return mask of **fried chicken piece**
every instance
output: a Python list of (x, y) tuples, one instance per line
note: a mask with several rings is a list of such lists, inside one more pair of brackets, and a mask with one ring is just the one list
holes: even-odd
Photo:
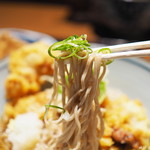
[(29, 68), (21, 68), (20, 70), (16, 70), (16, 72), (10, 74), (7, 78), (5, 84), (6, 91), (6, 95), (7, 99), (11, 99), (13, 103), (16, 103), (18, 99), (18, 98), (31, 94), (35, 93), (39, 91), (40, 91), (40, 84), (38, 80), (37, 74), (35, 73), (33, 69)]
[(53, 75), (53, 69), (52, 65), (54, 60), (48, 55), (48, 51), (49, 45), (46, 44), (42, 42), (37, 42), (35, 43), (26, 45), (20, 49), (16, 52), (12, 53), (11, 58), (10, 56), (10, 61), (9, 68), (11, 72), (15, 72), (21, 68), (25, 68), (28, 67), (33, 69), (37, 74), (39, 76), (44, 74), (45, 75)]
[(15, 102), (16, 104), (17, 99), (21, 97), (36, 93), (40, 91), (43, 84), (43, 81), (41, 81), (41, 77), (44, 75), (49, 75), (47, 76), (53, 75), (53, 62), (54, 60), (49, 56), (47, 51), (49, 46), (47, 44), (40, 42), (35, 43), (26, 45), (17, 51), (13, 53), (12, 54), (10, 58), (10, 63), (9, 65), (10, 73), (7, 78), (6, 81), (5, 85), (6, 89), (6, 95), (7, 99), (12, 100), (14, 104)]
[(115, 129), (112, 134), (112, 138), (117, 142), (121, 143), (122, 144), (127, 144), (131, 145), (132, 148), (137, 149), (140, 147), (141, 147), (141, 145), (140, 141), (138, 141), (136, 137), (131, 133), (123, 130), (124, 129)]
[(18, 99), (18, 101), (14, 106), (11, 102), (7, 102), (5, 105), (4, 110), (4, 114), (9, 118), (15, 118), (17, 115), (22, 114), (28, 112), (35, 112), (40, 116), (38, 117), (43, 117), (45, 110), (45, 104), (47, 104), (50, 98), (52, 93), (52, 89), (47, 89), (49, 90), (46, 90), (42, 92), (40, 92), (36, 94), (28, 96)]

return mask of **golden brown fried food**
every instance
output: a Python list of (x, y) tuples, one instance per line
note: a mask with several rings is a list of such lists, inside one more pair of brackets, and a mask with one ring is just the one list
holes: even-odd
[(11, 144), (12, 143), (8, 142), (7, 137), (4, 133), (3, 135), (0, 135), (0, 150), (10, 150), (11, 148)]
[(23, 96), (24, 96), (34, 93), (38, 92), (40, 89), (40, 85), (38, 81), (37, 74), (34, 72), (35, 71), (29, 68), (21, 68), (21, 69), (17, 71), (10, 74), (7, 78), (5, 84), (6, 91), (6, 95), (7, 99), (9, 99), (13, 100), (14, 103), (16, 103), (17, 99)]
[(17, 115), (22, 114), (28, 112), (36, 112), (40, 118), (41, 117), (44, 115), (45, 109), (45, 104), (47, 104), (51, 95), (52, 91), (53, 90), (49, 89), (47, 90), (46, 90), (30, 96), (28, 96), (18, 99), (18, 101), (14, 106), (11, 102), (7, 102), (5, 105), (4, 110), (4, 114), (9, 118), (15, 118)]
[(16, 72), (16, 70), (20, 70), (19, 69), (28, 67), (34, 69), (34, 70), (39, 76), (44, 74), (45, 75), (53, 75), (53, 67), (52, 69), (53, 60), (50, 56), (49, 58), (48, 51), (47, 53), (49, 45), (46, 44), (42, 42), (37, 42), (35, 43), (26, 45), (19, 50), (19, 51), (12, 53), (11, 58), (10, 56), (10, 61), (9, 68), (11, 72)]
[[(134, 149), (136, 150), (143, 146), (150, 146), (150, 138), (149, 121), (145, 111), (144, 107), (139, 100), (132, 100), (128, 99), (128, 97), (123, 95), (118, 98), (114, 100), (112, 100), (106, 99), (103, 105), (103, 106), (105, 110), (104, 117), (106, 130), (105, 131), (104, 136), (100, 142), (103, 147), (109, 148), (116, 144), (117, 143), (119, 143), (128, 149)], [(110, 138), (112, 139), (110, 141), (109, 137)]]
[(12, 54), (10, 57), (10, 61), (9, 65), (10, 73), (7, 78), (6, 81), (5, 85), (6, 89), (6, 98), (13, 101), (13, 103), (16, 103), (17, 99), (21, 97), (35, 93), (39, 91), (40, 91), (43, 82), (40, 80), (43, 75), (53, 75), (53, 59), (50, 57), (49, 56), (47, 50), (49, 46), (49, 45), (46, 44), (42, 42), (39, 42), (35, 43), (26, 45), (17, 51), (13, 53)]
[(25, 42), (22, 41), (11, 36), (9, 33), (5, 32), (1, 34), (0, 37), (0, 59), (4, 58), (5, 56), (9, 55), (9, 53), (15, 50), (16, 50), (26, 44), (25, 43)]
[(6, 117), (4, 113), (3, 117), (0, 118), (0, 150), (10, 150), (11, 148), (11, 144), (12, 143), (8, 142), (7, 135), (5, 133), (6, 127), (7, 129), (7, 124), (10, 118)]

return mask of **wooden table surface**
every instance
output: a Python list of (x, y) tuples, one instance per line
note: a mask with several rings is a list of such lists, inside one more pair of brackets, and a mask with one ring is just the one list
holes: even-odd
[[(88, 40), (92, 42), (96, 42), (99, 39), (97, 35), (95, 34), (93, 29), (91, 25), (87, 23), (78, 23), (69, 21), (67, 18), (68, 17), (70, 12), (69, 7), (62, 5), (39, 4), (31, 3), (6, 3), (2, 2), (4, 3), (0, 3), (0, 28), (12, 27), (13, 28), (21, 28), (45, 33), (50, 35), (58, 39), (63, 39), (71, 35), (77, 34), (78, 35), (85, 34), (85, 32), (88, 36)], [(150, 57), (145, 58), (150, 61)]]
[(48, 5), (43, 4), (23, 3), (0, 3), (0, 28), (9, 27), (26, 29), (33, 30), (46, 33), (58, 39), (63, 39), (67, 37), (68, 36), (76, 34), (80, 35), (85, 33), (88, 35), (88, 39), (91, 41), (95, 41), (97, 37), (92, 28), (90, 24), (84, 23), (77, 23), (66, 20), (69, 14), (69, 9), (67, 6), (61, 5), (52, 5), (48, 4)]

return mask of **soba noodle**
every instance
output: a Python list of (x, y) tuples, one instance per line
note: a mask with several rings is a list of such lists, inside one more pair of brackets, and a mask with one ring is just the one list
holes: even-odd
[[(101, 60), (101, 55), (97, 55), (96, 53), (88, 54), (85, 59), (80, 59), (77, 57), (73, 56), (66, 59), (59, 59), (55, 58), (54, 69), (54, 89), (52, 97), (48, 105), (58, 105), (58, 91), (61, 85), (62, 89), (62, 96), (61, 98), (62, 106), (65, 111), (59, 118), (58, 120), (46, 120), (46, 125), (50, 127), (50, 130), (54, 131), (52, 136), (47, 142), (47, 149), (52, 150), (96, 150), (100, 149), (99, 139), (103, 136), (104, 130), (104, 125), (100, 108), (100, 105), (98, 100), (100, 93), (99, 85), (106, 71), (105, 63)], [(57, 109), (53, 109), (52, 113), (56, 113)], [(59, 133), (57, 130), (59, 127)], [(48, 111), (48, 107), (46, 111)]]

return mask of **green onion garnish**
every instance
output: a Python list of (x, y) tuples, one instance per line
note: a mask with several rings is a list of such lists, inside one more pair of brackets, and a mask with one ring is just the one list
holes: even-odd
[(65, 109), (61, 107), (55, 105), (51, 105), (47, 104), (44, 106), (47, 108), (51, 108), (49, 107), (59, 109), (63, 110), (63, 113), (65, 113)]
[[(97, 53), (108, 54), (113, 52), (108, 48), (104, 48), (100, 49), (96, 52), (99, 52)], [(111, 60), (107, 60), (106, 62), (106, 66), (107, 65), (113, 62), (114, 60), (112, 58)]]
[[(89, 42), (87, 40), (87, 36), (88, 35), (84, 34), (80, 36), (78, 36), (76, 35), (68, 37), (68, 38), (62, 41), (57, 42), (50, 46), (48, 50), (48, 54), (52, 57), (58, 59), (65, 59), (75, 56), (73, 57), (77, 57), (79, 59), (84, 59), (88, 57), (93, 51), (90, 47), (91, 46)], [(111, 50), (108, 48), (103, 48), (95, 52), (105, 54), (111, 53)], [(107, 60), (106, 63), (106, 65), (111, 63), (114, 60)], [(59, 51), (60, 52), (59, 54), (55, 51)], [(84, 53), (80, 53), (80, 52), (84, 52)], [(82, 54), (82, 56), (80, 55)]]
[[(64, 40), (63, 41), (57, 42), (50, 46), (48, 50), (49, 55), (54, 58), (61, 59), (65, 59), (73, 56), (79, 58), (79, 59), (83, 59), (87, 58), (90, 53), (92, 53), (92, 48), (91, 50), (90, 45), (86, 39), (87, 39), (87, 35), (85, 33), (84, 35), (78, 36), (77, 35), (71, 36)], [(53, 55), (53, 53), (54, 51), (67, 52), (68, 55), (66, 56), (57, 56)], [(84, 57), (78, 55), (78, 52), (82, 52), (80, 51), (84, 51), (86, 52), (85, 56), (82, 56)]]

